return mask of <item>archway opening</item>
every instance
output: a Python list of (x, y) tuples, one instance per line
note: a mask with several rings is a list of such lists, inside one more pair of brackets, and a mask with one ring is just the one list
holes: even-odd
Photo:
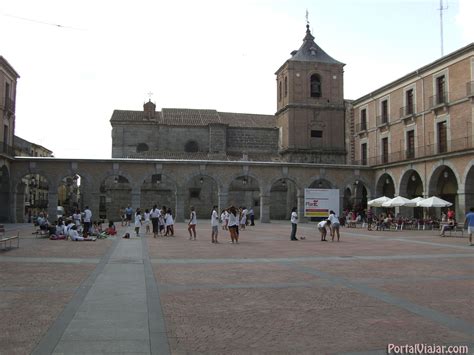
[[(209, 219), (214, 205), (218, 206), (218, 183), (211, 177), (203, 175), (199, 175), (192, 178), (187, 185), (187, 194), (185, 195), (184, 214), (185, 219), (187, 219), (189, 215), (190, 207), (194, 206), (197, 218)], [(223, 208), (228, 206), (222, 206)]]
[[(421, 178), (417, 171), (413, 170), (408, 170), (403, 176), (401, 181), (400, 188), (400, 195), (409, 199), (412, 199), (418, 197), (423, 197), (423, 183)], [(408, 217), (413, 217), (418, 219), (423, 218), (423, 208), (417, 207), (400, 207), (400, 211), (401, 215)]]
[(465, 186), (465, 212), (469, 212), (470, 208), (474, 208), (474, 166), (472, 166), (469, 171), (466, 177)]
[(385, 173), (386, 174), (382, 174), (378, 181), (376, 185), (376, 197), (386, 196), (387, 197), (391, 198), (395, 197), (395, 186), (394, 182), (392, 178), (389, 174)]
[(252, 207), (255, 215), (255, 219), (260, 219), (260, 188), (257, 180), (250, 176), (240, 176), (232, 181), (229, 187), (229, 192), (228, 197), (229, 205), (233, 205), (237, 208), (241, 207), (245, 207), (248, 209)]
[[(16, 210), (16, 221), (24, 221), (30, 223), (34, 223), (40, 212), (47, 216), (48, 206), (48, 201), (49, 185), (47, 180), (42, 174), (26, 174), (20, 181), (17, 186)], [(57, 216), (48, 216), (48, 219), (52, 222), (57, 219)]]
[(10, 175), (8, 170), (6, 166), (2, 166), (0, 170), (0, 201), (3, 201), (0, 204), (0, 222), (10, 222)]
[(174, 215), (176, 215), (176, 185), (174, 181), (166, 175), (160, 174), (153, 174), (144, 180), (141, 187), (141, 203), (142, 209), (151, 209), (156, 204), (160, 208), (164, 206), (171, 209)]
[[(433, 173), (430, 180), (429, 185), (429, 196), (436, 196), (450, 202), (454, 205), (449, 207), (456, 211), (458, 208), (458, 201), (457, 197), (458, 185), (457, 179), (452, 169), (447, 166), (439, 166)], [(433, 210), (435, 211), (430, 211), (431, 214), (435, 213), (435, 215), (439, 216), (441, 212), (437, 209)], [(447, 208), (440, 209), (443, 211), (447, 210)]]
[(64, 216), (71, 216), (78, 209), (83, 209), (82, 202), (81, 178), (78, 174), (74, 174), (69, 176), (64, 177), (58, 187), (58, 216), (62, 212)]
[[(100, 187), (99, 204), (99, 218), (103, 219), (107, 219), (110, 221), (119, 221), (121, 218), (121, 211), (128, 206), (131, 205), (131, 185), (126, 177), (119, 175), (111, 175), (103, 180)], [(135, 208), (140, 206), (131, 206)]]
[(277, 220), (289, 220), (291, 213), (291, 209), (295, 206), (297, 206), (297, 187), (295, 183), (291, 180), (286, 178), (282, 178), (273, 183), (270, 192), (270, 219)]

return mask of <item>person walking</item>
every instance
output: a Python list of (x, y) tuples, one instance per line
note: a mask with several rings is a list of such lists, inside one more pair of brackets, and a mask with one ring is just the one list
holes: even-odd
[(233, 206), (232, 206), (228, 208), (229, 215), (228, 224), (228, 229), (230, 233), (231, 241), (232, 244), (238, 244), (238, 228), (239, 220), (238, 213), (235, 207)]
[(250, 226), (255, 226), (255, 216), (254, 211), (252, 207), (251, 206), (248, 212), (248, 215), (250, 219)]
[(336, 217), (335, 212), (331, 210), (329, 215), (328, 219), (331, 223), (331, 237), (333, 242), (334, 240), (335, 234), (337, 234), (337, 240), (339, 243), (340, 237), (340, 230), (339, 232), (340, 227), (340, 223), (338, 217)]
[(156, 238), (157, 238), (159, 231), (159, 223), (158, 225), (160, 214), (161, 214), (159, 209), (158, 209), (156, 204), (155, 204), (152, 209), (150, 213), (150, 217), (152, 224), (153, 237)]
[(467, 228), (468, 233), (469, 237), (469, 244), (470, 246), (474, 246), (474, 245), (472, 242), (472, 236), (474, 232), (474, 207), (470, 207), (470, 213), (469, 211), (466, 215), (465, 223), (464, 223)]
[(129, 204), (128, 206), (125, 210), (126, 218), (125, 224), (126, 226), (130, 226), (132, 217), (133, 210), (132, 209)]
[(143, 215), (144, 223), (146, 231), (145, 232), (146, 234), (150, 233), (150, 223), (151, 225), (150, 217), (150, 213), (148, 209), (146, 209)]
[(218, 243), (217, 237), (218, 237), (219, 218), (217, 210), (218, 207), (217, 206), (213, 206), (213, 209), (211, 215), (211, 229), (212, 227), (211, 237), (212, 243)]
[(295, 207), (293, 207), (291, 213), (291, 219), (290, 217), (291, 225), (292, 228), (291, 231), (290, 239), (296, 241), (298, 240), (296, 236), (297, 230), (298, 217), (297, 212), (297, 208)]
[(91, 223), (92, 217), (92, 213), (88, 206), (86, 206), (84, 212), (83, 220), (84, 226), (83, 234), (86, 236), (90, 233)]
[(190, 219), (188, 223), (188, 228), (189, 236), (190, 234), (189, 240), (191, 240), (194, 238), (195, 241), (196, 239), (196, 229), (197, 219), (195, 209), (192, 205), (190, 208)]
[(140, 228), (142, 224), (142, 219), (141, 212), (139, 208), (137, 208), (135, 215), (135, 220), (134, 225), (137, 238), (138, 236), (139, 238), (139, 234)]

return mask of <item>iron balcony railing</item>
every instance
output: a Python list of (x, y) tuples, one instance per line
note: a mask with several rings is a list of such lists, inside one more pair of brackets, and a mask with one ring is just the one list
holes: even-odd
[(449, 92), (441, 92), (429, 97), (429, 107), (432, 108), (437, 107), (435, 106), (445, 105), (449, 103)]
[(363, 122), (356, 124), (356, 133), (366, 131), (367, 129), (367, 122)]
[(466, 92), (468, 97), (473, 96), (474, 96), (474, 81), (471, 81), (466, 83)]
[(4, 110), (9, 112), (14, 113), (15, 111), (15, 101), (13, 99), (6, 97), (4, 99)]
[(8, 155), (9, 156), (13, 156), (15, 155), (15, 151), (13, 147), (9, 145), (4, 143), (0, 143), (0, 154)]
[(402, 150), (393, 151), (389, 154), (384, 154), (376, 156), (370, 156), (365, 159), (357, 160), (352, 163), (355, 165), (364, 165), (369, 166), (394, 163), (407, 160), (427, 157), (445, 153), (461, 151), (474, 148), (473, 140), (473, 136), (459, 138), (450, 140), (440, 143), (421, 145), (415, 147)]
[(403, 118), (409, 116), (415, 115), (415, 113), (414, 106), (412, 105), (410, 106), (405, 106), (400, 108), (400, 118)]
[(376, 117), (376, 122), (378, 127), (381, 126), (388, 125), (390, 121), (389, 116), (387, 115), (380, 115)]

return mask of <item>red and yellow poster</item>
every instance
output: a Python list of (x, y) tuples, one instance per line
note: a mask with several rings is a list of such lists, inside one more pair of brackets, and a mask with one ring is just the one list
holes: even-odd
[(321, 217), (323, 218), (328, 216), (330, 210), (336, 211), (336, 215), (339, 215), (339, 189), (305, 189), (305, 217)]

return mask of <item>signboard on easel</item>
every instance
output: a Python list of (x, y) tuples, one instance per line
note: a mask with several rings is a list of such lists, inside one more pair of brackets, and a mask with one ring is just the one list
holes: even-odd
[(305, 189), (305, 200), (304, 217), (316, 217), (323, 218), (328, 217), (330, 210), (333, 210), (338, 216), (339, 212), (339, 189), (311, 189), (307, 188), (309, 189)]

